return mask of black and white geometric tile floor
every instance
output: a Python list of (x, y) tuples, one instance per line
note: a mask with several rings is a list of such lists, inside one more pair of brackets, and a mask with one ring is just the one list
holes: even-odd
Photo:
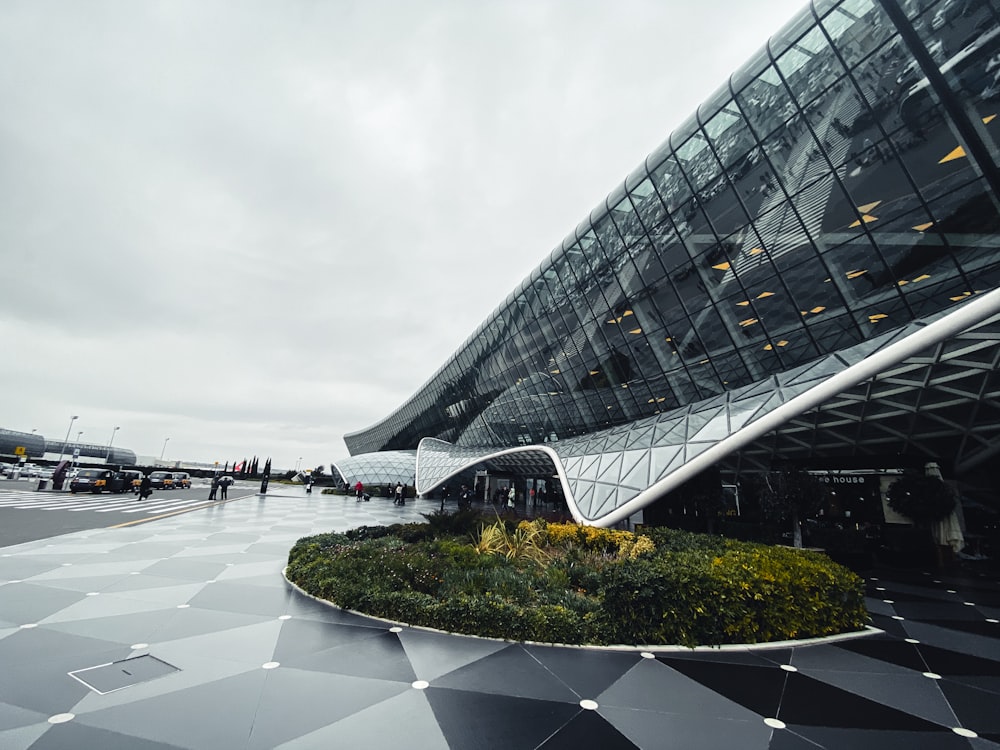
[[(883, 634), (838, 642), (779, 648), (608, 650), (509, 643), (399, 627), (325, 606), (293, 590), (281, 576), (288, 549), (302, 535), (369, 524), (418, 519), (437, 504), (421, 500), (398, 509), (382, 499), (359, 505), (342, 497), (317, 495), (244, 499), (139, 526), (90, 530), (0, 549), (0, 748), (7, 750), (203, 748), (215, 750), (329, 748), (484, 749), (641, 748), (815, 750), (1000, 748), (1000, 585), (991, 577), (955, 578), (882, 572), (869, 580), (869, 610)], [(164, 660), (179, 672), (100, 695), (68, 673), (145, 654)]]

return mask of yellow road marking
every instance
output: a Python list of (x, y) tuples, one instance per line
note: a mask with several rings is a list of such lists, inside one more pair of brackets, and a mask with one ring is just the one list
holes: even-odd
[(248, 495), (225, 500), (207, 503), (203, 505), (187, 508), (162, 514), (155, 516), (147, 517), (106, 527), (111, 529), (122, 528), (150, 521), (152, 521), (202, 509), (230, 502), (252, 496)]

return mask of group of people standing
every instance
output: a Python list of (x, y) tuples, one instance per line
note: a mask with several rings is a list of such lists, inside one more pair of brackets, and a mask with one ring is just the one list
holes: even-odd
[(211, 501), (215, 501), (218, 493), (220, 496), (220, 500), (226, 500), (228, 487), (232, 480), (225, 476), (221, 477), (217, 475), (212, 478), (208, 500)]
[[(386, 496), (393, 498), (393, 505), (405, 505), (405, 487), (398, 481), (396, 486), (386, 485)], [(354, 491), (357, 502), (366, 502), (370, 500), (370, 494), (366, 492), (362, 482), (359, 479), (354, 486)]]

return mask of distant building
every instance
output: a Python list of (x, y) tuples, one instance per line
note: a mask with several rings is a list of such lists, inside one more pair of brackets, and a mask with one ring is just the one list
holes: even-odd
[(76, 454), (84, 463), (98, 463), (103, 462), (116, 465), (136, 465), (136, 454), (130, 449), (114, 446), (81, 443), (70, 441), (48, 440), (38, 433), (26, 433), (0, 428), (0, 456), (9, 457), (18, 457), (19, 449), (23, 449), (23, 455), (28, 459), (37, 459), (55, 461), (61, 457), (72, 458)]

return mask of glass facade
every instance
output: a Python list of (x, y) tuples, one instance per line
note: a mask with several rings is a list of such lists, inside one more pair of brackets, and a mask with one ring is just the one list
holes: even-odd
[(393, 485), (399, 482), (410, 486), (414, 485), (416, 470), (416, 450), (407, 451), (385, 451), (354, 456), (335, 462), (331, 466), (334, 476), (339, 475), (339, 482), (346, 482), (352, 487), (360, 480), (365, 487), (376, 485)]
[(352, 454), (415, 448), (424, 437), (483, 451), (549, 445), (561, 456), (586, 438), (693, 410), (791, 372), (943, 316), (998, 287), (1000, 196), (1000, 0), (814, 0), (721, 87), (551, 253), (413, 398), (380, 423), (344, 438)]

